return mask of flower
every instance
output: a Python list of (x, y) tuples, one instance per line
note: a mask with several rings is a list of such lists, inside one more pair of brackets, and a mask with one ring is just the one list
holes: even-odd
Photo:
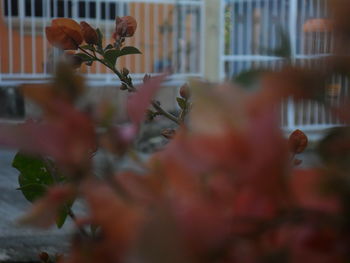
[(94, 29), (87, 23), (83, 21), (83, 22), (80, 23), (81, 28), (83, 37), (86, 43), (88, 44), (97, 45), (98, 41), (98, 36), (95, 29)]
[(72, 19), (68, 18), (58, 18), (52, 20), (52, 26), (46, 27), (45, 32), (46, 30), (46, 36), (51, 45), (64, 49), (62, 50), (76, 50), (83, 41), (83, 36), (82, 31), (78, 23)]
[(116, 20), (116, 29), (113, 35), (113, 38), (117, 40), (120, 38), (127, 37), (132, 37), (134, 34), (136, 30), (137, 26), (137, 21), (131, 16), (125, 16), (123, 17), (117, 17)]

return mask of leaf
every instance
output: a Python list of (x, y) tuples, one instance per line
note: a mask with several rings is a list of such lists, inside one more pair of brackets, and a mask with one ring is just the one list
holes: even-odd
[(77, 56), (82, 59), (83, 62), (92, 61), (93, 61), (97, 60), (84, 53), (78, 53), (74, 55)]
[(104, 51), (106, 51), (113, 48), (113, 45), (112, 44), (108, 44), (105, 48)]
[[(53, 177), (48, 168), (48, 164), (44, 161), (42, 157), (38, 156), (31, 156), (18, 152), (15, 157), (12, 164), (13, 167), (20, 171), (18, 179), (20, 187), (18, 188), (29, 202), (33, 202), (44, 197), (47, 192), (48, 187), (52, 186), (56, 183)], [(59, 214), (56, 223), (58, 228), (62, 227), (67, 217), (68, 213), (67, 209), (65, 207)], [(63, 182), (67, 179), (65, 177), (57, 175), (58, 182)], [(50, 165), (54, 166), (54, 163), (50, 161)], [(69, 208), (73, 203), (72, 201), (69, 205)]]
[(75, 192), (72, 185), (66, 184), (62, 184), (50, 187), (49, 187), (44, 197), (39, 199), (40, 200), (35, 201), (29, 212), (24, 215), (19, 221), (19, 223), (29, 225), (36, 227), (45, 228), (49, 227), (56, 222), (58, 223), (58, 226), (62, 226), (66, 217), (65, 212), (63, 209), (72, 204), (75, 196)]
[(47, 189), (44, 185), (38, 184), (30, 184), (17, 188), (17, 190), (21, 190), (22, 193), (28, 201), (33, 202), (41, 197), (45, 194)]
[(127, 46), (125, 47), (120, 50), (120, 53), (118, 57), (126, 55), (137, 54), (142, 54), (142, 52), (138, 49), (132, 46)]
[(68, 209), (72, 206), (69, 206), (69, 208), (65, 207), (63, 207), (61, 211), (60, 211), (56, 220), (56, 225), (59, 229), (60, 228), (64, 225), (66, 218), (67, 220), (68, 214)]
[(92, 51), (95, 51), (94, 47), (91, 45), (84, 45), (80, 46), (80, 48), (85, 49)]
[(262, 76), (269, 71), (266, 70), (264, 69), (252, 69), (250, 70), (241, 72), (241, 73), (234, 77), (233, 82), (238, 84), (244, 87), (251, 88), (255, 87), (254, 86), (261, 76)]
[(98, 44), (97, 42), (98, 51), (101, 53), (103, 53), (103, 49), (102, 45), (103, 41), (103, 35), (100, 29), (98, 28), (97, 27), (96, 31), (98, 38)]
[(264, 52), (271, 56), (282, 57), (280, 58), (290, 59), (291, 57), (291, 42), (289, 36), (289, 34), (281, 27), (283, 26), (279, 26), (277, 29), (277, 34), (280, 40), (280, 44), (275, 48), (262, 48), (262, 52)]
[(39, 157), (34, 157), (25, 155), (19, 152), (15, 157), (12, 164), (13, 167), (20, 171), (20, 174), (18, 178), (20, 189), (27, 200), (31, 202), (43, 196), (45, 192), (41, 190), (36, 193), (32, 191), (35, 185), (39, 185), (45, 188), (47, 186), (54, 184), (54, 181), (44, 161)]
[(179, 106), (182, 110), (186, 109), (187, 105), (186, 100), (182, 98), (178, 97), (176, 99)]
[(116, 49), (109, 49), (105, 52), (104, 57), (107, 62), (113, 66), (114, 66), (118, 58), (122, 56), (134, 54), (141, 54), (141, 52), (136, 48), (131, 46), (127, 46), (120, 50)]
[(105, 61), (110, 64), (110, 65), (114, 67), (116, 63), (117, 59), (119, 56), (120, 51), (115, 49), (110, 49), (105, 52), (104, 57)]

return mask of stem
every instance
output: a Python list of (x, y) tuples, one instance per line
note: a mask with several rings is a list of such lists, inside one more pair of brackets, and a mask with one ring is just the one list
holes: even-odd
[[(115, 73), (123, 84), (127, 85), (129, 93), (130, 92), (135, 92), (136, 90), (131, 81), (126, 80), (125, 78), (114, 66), (112, 67), (102, 60), (95, 55), (97, 54), (92, 55), (81, 47), (78, 47), (79, 49), (90, 57), (98, 61), (102, 64), (104, 65)], [(181, 124), (181, 123), (178, 118), (165, 110), (157, 103), (154, 101), (152, 101), (152, 105), (157, 111), (160, 114), (179, 125)]]
[(178, 118), (165, 110), (156, 102), (154, 101), (152, 101), (152, 105), (157, 111), (159, 113), (164, 116), (170, 120), (171, 120), (177, 124), (180, 125), (180, 122)]
[[(67, 213), (71, 218), (74, 222), (83, 236), (88, 236), (87, 231), (86, 233), (85, 229), (78, 225), (78, 224), (76, 216), (71, 208), (66, 204), (65, 203), (64, 207), (67, 211)], [(53, 179), (56, 184), (60, 184), (59, 177), (57, 176), (56, 169), (52, 164), (47, 158), (43, 158), (47, 168), (52, 176)]]
[(131, 85), (126, 81), (125, 80), (124, 76), (114, 67), (112, 67), (102, 60), (95, 55), (93, 55), (88, 52), (80, 47), (78, 47), (79, 49), (80, 50), (92, 58), (98, 61), (102, 64), (104, 65), (115, 73), (121, 81), (122, 82), (130, 87), (134, 90), (135, 89), (131, 83)]
[(186, 104), (184, 108), (185, 109), (182, 109), (180, 113), (179, 120), (182, 124), (183, 123), (185, 119), (185, 117), (188, 111), (188, 106), (189, 108), (188, 104), (188, 100), (186, 98), (185, 102)]

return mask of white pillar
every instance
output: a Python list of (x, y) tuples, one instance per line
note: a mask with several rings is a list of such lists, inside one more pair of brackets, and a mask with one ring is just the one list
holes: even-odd
[(205, 64), (204, 71), (206, 79), (212, 82), (218, 82), (222, 76), (222, 70), (220, 65), (221, 47), (221, 41), (223, 41), (224, 35), (224, 25), (222, 25), (221, 18), (225, 15), (221, 13), (221, 0), (204, 0), (206, 9), (205, 12), (205, 52), (203, 60)]

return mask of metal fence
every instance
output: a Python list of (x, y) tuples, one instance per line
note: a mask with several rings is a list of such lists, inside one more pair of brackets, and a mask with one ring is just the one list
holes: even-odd
[[(45, 81), (49, 78), (59, 52), (50, 46), (45, 38), (45, 27), (49, 25), (51, 20), (56, 17), (70, 17), (79, 21), (86, 21), (101, 29), (107, 39), (111, 40), (116, 16), (133, 15), (138, 21), (138, 29), (134, 37), (127, 40), (127, 45), (133, 45), (139, 48), (144, 54), (129, 56), (120, 60), (118, 67), (127, 67), (132, 72), (135, 79), (141, 79), (145, 73), (159, 73), (169, 69), (173, 74), (172, 79), (183, 79), (189, 76), (203, 76), (203, 70), (204, 34), (203, 22), (204, 16), (204, 4), (202, 0), (101, 0), (97, 1), (87, 0), (1, 0), (0, 27), (1, 42), (0, 47), (0, 81), (2, 85), (33, 81), (37, 82)], [(91, 84), (103, 85), (116, 82), (116, 77), (99, 65), (91, 67), (84, 67), (83, 70)]]
[[(305, 24), (312, 19), (326, 19), (328, 15), (327, 0), (221, 0), (221, 13), (225, 14), (222, 18), (222, 33), (223, 37), (221, 45), (221, 66), (222, 78), (232, 78), (249, 69), (279, 69), (284, 63), (283, 58), (271, 54), (271, 50), (281, 46), (283, 39), (281, 34), (287, 37), (289, 44), (289, 50), (293, 63), (307, 66), (315, 58), (329, 55), (332, 45), (332, 37), (330, 32), (323, 31), (305, 32)], [(304, 101), (295, 103), (290, 99), (283, 104), (281, 118), (282, 126), (289, 130), (300, 128), (307, 130), (315, 130), (340, 125), (339, 121), (333, 118), (327, 109), (322, 105), (313, 101)], [(336, 76), (334, 76), (334, 83), (338, 88), (337, 94), (330, 94), (329, 99), (334, 103), (338, 103), (342, 96), (348, 94), (348, 81)]]

